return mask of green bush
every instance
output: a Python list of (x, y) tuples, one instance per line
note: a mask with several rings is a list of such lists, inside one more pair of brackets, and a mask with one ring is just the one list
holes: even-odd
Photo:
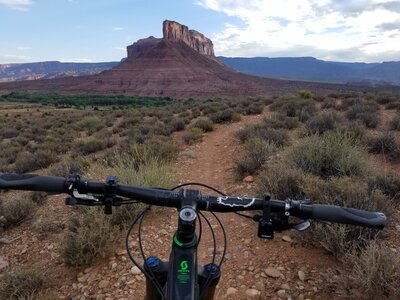
[(33, 153), (25, 152), (19, 153), (16, 158), (15, 162), (14, 171), (20, 173), (24, 173), (44, 168), (46, 168), (50, 165), (57, 160), (57, 155), (53, 152), (40, 149)]
[(235, 112), (231, 109), (224, 109), (226, 110), (219, 111), (212, 114), (208, 117), (210, 118), (212, 122), (217, 123), (224, 123), (233, 121), (234, 116)]
[(288, 199), (305, 199), (305, 194), (303, 188), (307, 175), (299, 170), (294, 169), (289, 167), (281, 162), (277, 162), (272, 164), (267, 165), (259, 175), (257, 178), (257, 186), (258, 194), (270, 193), (274, 199), (279, 199), (283, 200)]
[(89, 167), (89, 161), (88, 161), (83, 157), (73, 157), (75, 158), (68, 159), (54, 165), (50, 171), (51, 174), (55, 176), (65, 177), (66, 178), (69, 174), (73, 173), (77, 173), (81, 175), (83, 175)]
[[(304, 187), (304, 192), (315, 202), (342, 206), (347, 207), (353, 207), (359, 209), (371, 211), (381, 211), (388, 214), (392, 211), (392, 204), (388, 198), (378, 189), (371, 189), (368, 184), (358, 178), (350, 177), (343, 177), (341, 178), (332, 178), (326, 181), (317, 179), (307, 181)], [(305, 236), (306, 240), (311, 241), (312, 243), (320, 245), (337, 257), (341, 257), (350, 250), (355, 249), (363, 248), (367, 246), (376, 239), (378, 231), (366, 228), (339, 224), (327, 225), (318, 223), (313, 225), (313, 230)]]
[(369, 180), (369, 185), (372, 189), (376, 188), (380, 190), (391, 199), (394, 200), (399, 201), (400, 199), (400, 178), (396, 172), (392, 171), (389, 171), (385, 172), (379, 172), (375, 177), (371, 177)]
[(281, 113), (289, 117), (298, 117), (299, 121), (304, 122), (308, 120), (312, 116), (316, 113), (316, 109), (314, 101), (312, 99), (308, 99), (292, 97), (288, 97), (282, 98), (276, 100), (270, 107), (271, 110), (274, 111), (276, 110)]
[(381, 153), (388, 157), (388, 158), (392, 160), (397, 159), (400, 155), (400, 149), (394, 135), (390, 133), (387, 132), (383, 134), (375, 137), (371, 137), (367, 140), (367, 144), (368, 150), (371, 153), (377, 154)]
[(389, 122), (388, 126), (388, 129), (391, 130), (400, 131), (400, 115), (396, 115), (396, 116), (392, 118), (393, 119)]
[(27, 270), (16, 270), (12, 271), (4, 272), (0, 278), (0, 298), (3, 299), (17, 300), (22, 299), (36, 299), (35, 296), (40, 290), (44, 283), (44, 278), (38, 271), (26, 269)]
[(361, 102), (363, 103), (358, 103), (350, 107), (350, 108), (346, 114), (346, 115), (349, 120), (358, 120), (362, 121), (365, 125), (366, 127), (371, 128), (376, 128), (379, 123), (379, 107), (376, 103), (370, 102)]
[(180, 131), (184, 130), (185, 126), (185, 121), (181, 118), (173, 118), (170, 123), (170, 131), (173, 132)]
[(104, 120), (96, 116), (87, 116), (80, 120), (76, 125), (79, 130), (83, 130), (87, 132), (90, 136), (91, 135), (96, 132), (105, 127), (105, 123)]
[[(117, 175), (121, 183), (139, 186), (145, 186), (165, 188), (171, 188), (173, 184), (174, 180), (170, 166), (156, 157), (147, 156), (147, 159), (139, 164), (135, 162), (136, 158), (130, 155), (124, 154), (118, 154), (114, 159), (114, 164), (110, 173)], [(111, 218), (111, 222), (116, 225), (122, 225), (133, 220), (136, 215), (143, 209), (144, 205), (142, 204), (133, 204), (114, 208)]]
[(210, 119), (206, 118), (200, 118), (193, 123), (193, 127), (198, 128), (199, 128), (204, 132), (209, 132), (213, 131), (214, 128), (213, 123)]
[(286, 154), (286, 159), (291, 166), (312, 174), (326, 178), (334, 176), (365, 176), (367, 172), (367, 168), (365, 154), (359, 147), (355, 145), (350, 137), (339, 132), (333, 132), (318, 136), (311, 136), (304, 139), (289, 149)]
[(27, 198), (17, 198), (10, 200), (6, 201), (0, 198), (0, 216), (3, 216), (5, 219), (5, 223), (1, 225), (6, 228), (17, 225), (23, 221), (33, 212), (34, 204), (31, 199)]
[(250, 125), (240, 130), (236, 133), (236, 137), (243, 143), (250, 139), (254, 138), (258, 138), (265, 141), (273, 144), (277, 146), (277, 147), (281, 147), (287, 144), (289, 138), (286, 130), (282, 129), (277, 129), (269, 128), (265, 125), (261, 124), (255, 125)]
[(146, 140), (145, 140), (143, 144), (136, 143), (131, 145), (130, 150), (133, 160), (139, 164), (146, 162), (150, 159), (157, 159), (161, 161), (169, 162), (175, 160), (178, 154), (178, 145), (173, 141), (169, 138), (164, 136), (154, 136)]
[(356, 282), (371, 299), (400, 299), (400, 276), (399, 272), (400, 268), (400, 259), (398, 254), (393, 252), (389, 247), (374, 243), (369, 246), (360, 253), (354, 252), (346, 256), (348, 263), (352, 268), (354, 278)]
[(182, 136), (184, 142), (189, 145), (199, 141), (202, 139), (203, 133), (202, 129), (195, 127), (185, 131)]
[(336, 107), (336, 99), (330, 98), (326, 98), (326, 100), (325, 98), (321, 104), (321, 109), (325, 109), (334, 108)]
[(86, 138), (79, 140), (75, 143), (74, 148), (75, 153), (85, 155), (97, 152), (103, 150), (107, 148), (107, 141), (103, 139), (95, 137), (96, 136), (91, 136)]
[(66, 232), (60, 246), (60, 254), (65, 263), (72, 266), (81, 266), (93, 264), (97, 259), (105, 257), (111, 245), (115, 242), (118, 237), (118, 231), (111, 223), (109, 218), (100, 210), (95, 208), (91, 208), (85, 210), (82, 216), (78, 217), (73, 217), (68, 224), (68, 232)]
[(270, 155), (276, 151), (275, 145), (267, 142), (258, 138), (254, 138), (248, 140), (245, 145), (246, 153), (244, 158), (235, 162), (234, 169), (235, 177), (238, 179), (242, 179), (246, 175), (253, 174), (259, 170), (264, 164), (267, 160)]
[(279, 115), (275, 115), (270, 118), (265, 118), (263, 122), (266, 128), (279, 129), (286, 129), (290, 130), (298, 127), (299, 125), (298, 118), (296, 117), (288, 117), (284, 115), (278, 114)]
[(341, 120), (338, 114), (333, 112), (327, 112), (314, 116), (307, 121), (306, 126), (307, 131), (311, 134), (322, 134), (327, 131), (336, 129)]
[(44, 203), (48, 197), (48, 194), (44, 192), (40, 192), (36, 191), (35, 192), (31, 192), (30, 197), (33, 203), (40, 205), (44, 204)]

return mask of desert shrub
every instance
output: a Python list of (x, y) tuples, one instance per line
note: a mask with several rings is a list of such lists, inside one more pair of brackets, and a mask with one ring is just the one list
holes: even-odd
[(90, 136), (91, 135), (96, 132), (105, 127), (105, 123), (104, 120), (96, 116), (87, 116), (80, 120), (76, 125), (79, 130), (83, 130), (87, 132)]
[(222, 123), (231, 122), (234, 116), (234, 111), (231, 109), (227, 109), (220, 111), (210, 114), (209, 118), (210, 118), (212, 122), (217, 123)]
[(392, 102), (385, 105), (385, 108), (388, 109), (393, 109), (400, 110), (400, 100), (394, 102)]
[[(364, 182), (358, 178), (352, 177), (331, 178), (325, 181), (315, 177), (311, 180), (307, 180), (304, 185), (304, 192), (309, 198), (318, 203), (332, 204), (347, 207), (353, 207), (359, 209), (373, 211), (381, 211), (386, 213), (390, 213), (392, 209), (392, 204), (386, 196), (378, 189), (371, 189), (366, 182)], [(350, 250), (355, 249), (364, 248), (377, 238), (376, 237), (379, 231), (361, 227), (338, 224), (328, 225), (315, 223), (310, 233), (303, 236), (305, 240), (314, 244), (318, 244), (337, 257), (341, 257)]]
[(368, 182), (370, 187), (372, 188), (376, 188), (380, 190), (386, 195), (390, 198), (394, 200), (400, 200), (400, 178), (396, 172), (392, 171), (389, 171), (385, 172), (379, 172), (375, 177), (371, 177)]
[(85, 209), (82, 216), (71, 218), (68, 227), (68, 232), (65, 233), (60, 245), (60, 253), (61, 257), (66, 264), (73, 266), (77, 266), (90, 265), (100, 257), (104, 258), (107, 253), (109, 248), (118, 236), (118, 230), (111, 224), (110, 219), (105, 216), (103, 211), (95, 208), (88, 208), (90, 209)]
[(204, 132), (209, 132), (213, 131), (214, 127), (213, 128), (213, 123), (210, 119), (206, 118), (200, 118), (193, 123), (193, 127), (198, 128), (199, 128)]
[(0, 132), (2, 139), (6, 139), (18, 137), (20, 133), (20, 131), (15, 128), (5, 127), (3, 127)]
[(193, 127), (188, 130), (185, 131), (182, 136), (183, 140), (186, 144), (192, 144), (202, 139), (203, 133), (202, 129), (195, 127)]
[(371, 299), (381, 299), (383, 295), (389, 299), (400, 299), (400, 278), (399, 274), (400, 266), (400, 258), (398, 254), (393, 252), (389, 247), (375, 243), (370, 245), (360, 253), (354, 252), (347, 256), (347, 261), (352, 268), (353, 272), (353, 277), (356, 282)]
[(336, 128), (341, 121), (339, 116), (337, 113), (331, 112), (326, 112), (312, 117), (307, 121), (306, 126), (307, 131), (311, 134), (321, 134), (329, 130), (332, 130)]
[(270, 155), (276, 151), (276, 146), (273, 144), (257, 138), (247, 140), (245, 146), (246, 152), (245, 156), (241, 159), (236, 161), (234, 167), (234, 174), (237, 179), (242, 179), (246, 175), (253, 174), (259, 170), (267, 160)]
[(337, 102), (336, 101), (335, 109), (341, 111), (346, 111), (351, 107), (357, 103), (359, 103), (361, 100), (357, 98), (344, 98)]
[(30, 197), (33, 203), (39, 205), (43, 204), (46, 200), (48, 196), (48, 194), (44, 192), (40, 192), (36, 191), (35, 192), (31, 192)]
[(321, 104), (321, 109), (324, 109), (335, 108), (336, 104), (336, 99), (330, 98), (325, 98)]
[(312, 99), (314, 96), (312, 92), (307, 90), (306, 90), (302, 89), (304, 90), (299, 90), (298, 92), (299, 96), (303, 99)]
[(15, 270), (6, 272), (5, 271), (0, 279), (0, 298), (3, 299), (17, 300), (22, 299), (36, 299), (35, 296), (40, 290), (43, 286), (44, 280), (43, 276), (37, 271), (28, 269), (22, 270)]
[(394, 135), (391, 133), (386, 132), (381, 135), (375, 137), (371, 137), (367, 139), (367, 143), (368, 151), (371, 153), (377, 154), (381, 153), (388, 157), (388, 158), (393, 160), (398, 158), (400, 155), (400, 149)]
[(279, 147), (286, 145), (288, 142), (288, 137), (287, 130), (281, 129), (277, 129), (269, 128), (261, 123), (256, 125), (251, 125), (247, 126), (236, 133), (236, 137), (243, 143), (250, 139), (254, 138), (258, 138), (271, 143)]
[(278, 129), (286, 129), (290, 130), (298, 127), (299, 125), (298, 118), (296, 117), (286, 117), (288, 116), (278, 114), (270, 118), (265, 118), (263, 122), (265, 126), (265, 127), (269, 128)]
[(333, 176), (365, 176), (367, 171), (366, 161), (364, 153), (358, 146), (354, 145), (352, 140), (345, 134), (338, 132), (332, 132), (319, 136), (311, 136), (304, 139), (298, 144), (291, 147), (286, 154), (286, 159), (291, 166), (312, 174), (326, 178)]
[(294, 97), (288, 98), (283, 98), (276, 100), (270, 107), (272, 111), (276, 110), (281, 113), (289, 117), (296, 117), (302, 122), (306, 121), (312, 116), (316, 113), (316, 108), (313, 99), (305, 99), (303, 98), (299, 99)]
[(4, 217), (2, 226), (6, 228), (17, 225), (23, 221), (33, 212), (34, 204), (31, 199), (27, 198), (17, 198), (10, 200), (6, 201), (0, 198), (0, 216)]
[(388, 129), (391, 130), (400, 131), (400, 115), (396, 115), (396, 116), (392, 118), (393, 119), (389, 122), (388, 126)]
[(285, 200), (286, 199), (305, 199), (305, 194), (303, 190), (303, 186), (307, 175), (299, 170), (291, 168), (281, 162), (277, 162), (272, 164), (267, 165), (259, 175), (257, 178), (257, 189), (259, 194), (270, 193), (273, 198)]
[(83, 157), (78, 157), (80, 156), (65, 160), (59, 163), (54, 165), (50, 171), (51, 174), (55, 176), (65, 177), (69, 177), (67, 176), (72, 173), (77, 173), (81, 175), (85, 173), (89, 166), (89, 161), (88, 161)]
[(243, 109), (243, 113), (247, 115), (254, 115), (261, 114), (263, 111), (263, 106), (259, 104), (250, 104), (250, 105)]
[(107, 141), (103, 139), (95, 137), (96, 136), (91, 136), (77, 141), (74, 146), (74, 151), (75, 153), (85, 155), (103, 150), (108, 147), (107, 146)]
[(170, 123), (170, 130), (171, 132), (180, 131), (184, 130), (185, 126), (185, 121), (183, 119), (179, 118), (173, 118)]
[(350, 120), (358, 120), (362, 121), (365, 125), (366, 127), (371, 128), (376, 128), (379, 122), (379, 107), (376, 103), (370, 102), (361, 102), (363, 103), (358, 103), (350, 107), (346, 114), (347, 118)]
[(15, 161), (15, 166), (14, 168), (16, 172), (21, 173), (29, 172), (35, 170), (45, 168), (49, 166), (57, 160), (57, 156), (54, 152), (39, 149), (35, 153), (23, 152), (19, 153)]
[[(119, 177), (120, 182), (127, 184), (141, 186), (146, 186), (166, 188), (171, 188), (174, 180), (170, 166), (156, 157), (147, 157), (146, 161), (142, 161), (139, 165), (135, 162), (135, 157), (125, 154), (120, 154), (115, 157), (111, 172)], [(114, 208), (111, 218), (111, 222), (116, 225), (121, 225), (128, 222), (131, 222), (138, 213), (138, 212), (142, 210), (144, 206), (143, 204), (133, 204)]]
[(363, 139), (365, 135), (366, 130), (364, 125), (359, 121), (354, 121), (356, 122), (352, 122), (349, 124), (344, 124), (337, 129), (338, 134), (347, 136), (352, 142), (356, 144), (360, 144)]
[(130, 152), (134, 161), (140, 164), (149, 160), (150, 159), (156, 159), (167, 162), (176, 159), (178, 152), (178, 145), (170, 139), (164, 136), (155, 136), (146, 140), (141, 144), (136, 143), (131, 145)]

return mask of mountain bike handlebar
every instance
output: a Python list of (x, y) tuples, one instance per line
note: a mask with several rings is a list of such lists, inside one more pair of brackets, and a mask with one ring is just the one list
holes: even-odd
[[(187, 190), (174, 191), (156, 188), (148, 188), (115, 183), (111, 187), (109, 183), (82, 179), (76, 174), (74, 180), (70, 178), (66, 179), (62, 177), (48, 176), (43, 176), (31, 174), (10, 174), (0, 173), (0, 189), (28, 190), (33, 191), (42, 191), (52, 193), (65, 193), (72, 194), (73, 189), (81, 194), (106, 195), (112, 191), (115, 195), (139, 201), (151, 205), (181, 208), (186, 204), (181, 201), (185, 196), (184, 194)], [(373, 212), (331, 205), (319, 204), (315, 204), (302, 200), (270, 200), (269, 203), (271, 213), (280, 213), (297, 217), (303, 219), (309, 219), (362, 226), (371, 228), (382, 229), (386, 224), (386, 215), (380, 212)], [(265, 199), (257, 198), (202, 195), (199, 193), (193, 205), (199, 210), (218, 212), (234, 212), (252, 210), (263, 210), (265, 203)], [(100, 200), (91, 198), (92, 203)]]

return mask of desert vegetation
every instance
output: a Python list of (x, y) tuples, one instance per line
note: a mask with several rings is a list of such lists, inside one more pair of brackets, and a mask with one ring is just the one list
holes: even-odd
[[(170, 188), (177, 182), (171, 171), (172, 166), (180, 156), (194, 156), (189, 150), (179, 152), (187, 145), (198, 143), (222, 124), (237, 122), (244, 116), (262, 113), (266, 106), (271, 113), (258, 124), (244, 127), (235, 134), (246, 153), (232, 164), (234, 177), (239, 181), (251, 174), (256, 180), (256, 189), (259, 194), (267, 192), (280, 199), (310, 199), (316, 202), (383, 211), (390, 216), (400, 203), (400, 180), (393, 166), (400, 157), (399, 136), (399, 96), (390, 94), (332, 94), (328, 96), (318, 96), (304, 90), (297, 94), (271, 98), (256, 98), (234, 101), (219, 99), (178, 101), (173, 99), (117, 96), (70, 96), (51, 94), (12, 93), (1, 97), (0, 124), (0, 172), (31, 172), (65, 177), (73, 171), (102, 181), (106, 173), (117, 175), (122, 183)], [(19, 193), (7, 192), (0, 195), (0, 229), (9, 232), (24, 226), (25, 231), (33, 230), (43, 235), (57, 235), (57, 251), (60, 263), (77, 270), (95, 265), (113, 252), (126, 227), (143, 208), (140, 204), (115, 208), (111, 217), (107, 217), (97, 208), (72, 210), (65, 224), (51, 225), (38, 218), (36, 212), (46, 210), (48, 203), (46, 195), (39, 193)], [(321, 247), (353, 267), (352, 279), (360, 286), (367, 287), (368, 293), (377, 296), (396, 297), (396, 269), (383, 267), (387, 265), (398, 266), (398, 261), (385, 243), (387, 237), (376, 231), (341, 225), (314, 224), (308, 234), (302, 234), (302, 242)], [(34, 275), (28, 280), (29, 274), (40, 274), (37, 269), (15, 270), (10, 267), (0, 281), (0, 294), (4, 298), (28, 298), (37, 294), (43, 285), (43, 277)]]
[[(389, 216), (398, 206), (400, 187), (391, 162), (398, 161), (399, 151), (397, 129), (398, 118), (397, 105), (388, 105), (398, 102), (398, 96), (394, 95), (370, 94), (366, 95), (354, 94), (336, 94), (321, 98), (299, 92), (299, 95), (276, 98), (270, 107), (274, 114), (259, 124), (245, 127), (237, 133), (237, 137), (247, 151), (243, 158), (236, 161), (234, 169), (237, 178), (241, 179), (248, 175), (256, 175), (258, 193), (270, 192), (276, 199), (310, 199), (317, 202), (385, 212)], [(330, 225), (315, 223), (307, 234), (300, 234), (303, 241), (322, 247), (343, 261), (354, 267), (353, 279), (375, 296), (383, 295), (395, 299), (398, 295), (395, 287), (398, 283), (390, 264), (397, 266), (399, 261), (386, 245), (385, 238), (378, 231), (336, 224)], [(394, 117), (382, 117), (389, 114)], [(381, 253), (388, 253), (384, 258)], [(249, 148), (249, 140), (253, 144)]]

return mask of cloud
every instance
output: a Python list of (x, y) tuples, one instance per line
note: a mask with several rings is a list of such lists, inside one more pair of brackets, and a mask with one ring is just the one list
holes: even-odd
[(0, 0), (0, 5), (4, 5), (12, 9), (24, 11), (27, 11), (29, 8), (29, 6), (33, 5), (35, 1), (31, 0)]
[(126, 29), (123, 27), (115, 27), (111, 30), (116, 31), (122, 31)]
[(22, 63), (31, 62), (33, 57), (22, 55), (6, 54), (0, 53), (0, 64), (7, 64), (11, 62), (14, 63)]
[(25, 51), (33, 49), (31, 47), (23, 46), (18, 46), (16, 49), (19, 51)]
[(223, 30), (213, 34), (212, 38), (217, 55), (234, 56), (314, 56), (318, 58), (331, 58), (335, 60), (352, 61), (378, 61), (383, 60), (387, 57), (386, 53), (397, 53), (397, 60), (400, 60), (400, 35), (393, 35), (393, 30), (398, 24), (400, 17), (400, 2), (383, 0), (283, 0), (279, 1), (269, 0), (197, 0), (197, 4), (204, 7), (224, 14), (230, 17)]

